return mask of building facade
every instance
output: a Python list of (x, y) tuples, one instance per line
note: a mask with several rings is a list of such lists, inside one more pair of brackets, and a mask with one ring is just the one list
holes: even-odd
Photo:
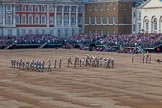
[(140, 0), (91, 0), (91, 1), (85, 4), (85, 31), (86, 33), (101, 34), (108, 34), (106, 35), (113, 34), (129, 34), (133, 31), (131, 31), (132, 27), (132, 7), (136, 4), (134, 3), (142, 1)]
[(0, 35), (10, 36), (14, 35), (15, 36), (20, 36), (26, 34), (52, 34), (56, 36), (62, 37), (66, 37), (71, 36), (75, 34), (82, 33), (84, 32), (84, 5), (80, 2), (79, 2), (72, 0), (22, 0), (1, 0), (0, 3)]
[(135, 27), (134, 31), (131, 32), (135, 34), (138, 33), (162, 33), (162, 1), (160, 0), (147, 0), (146, 2), (137, 8), (133, 10), (136, 12), (137, 16), (138, 17), (134, 17), (131, 19), (135, 21), (134, 24), (134, 29)]

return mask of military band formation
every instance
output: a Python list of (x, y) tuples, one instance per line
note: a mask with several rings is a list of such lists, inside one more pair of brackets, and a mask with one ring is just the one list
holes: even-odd
[[(25, 70), (30, 70), (34, 71), (43, 72), (47, 71), (48, 72), (52, 72), (52, 69), (61, 68), (62, 68), (62, 58), (56, 59), (57, 58), (50, 59), (49, 57), (47, 61), (46, 61), (43, 59), (34, 59), (32, 58), (31, 60), (19, 59), (12, 59), (11, 62), (11, 68), (13, 68)], [(80, 67), (84, 66), (89, 67), (101, 67), (110, 68), (114, 68), (114, 58), (112, 57), (101, 57), (93, 55), (88, 55), (88, 54), (85, 56), (81, 56), (83, 57), (78, 56), (72, 57), (67, 57), (67, 67), (69, 68), (73, 66), (76, 68), (77, 66)]]

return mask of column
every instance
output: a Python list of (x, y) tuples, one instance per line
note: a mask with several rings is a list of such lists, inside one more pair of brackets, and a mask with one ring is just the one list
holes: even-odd
[(78, 6), (76, 6), (76, 27), (78, 27)]
[(54, 12), (54, 26), (57, 27), (57, 7), (55, 3)]
[(47, 28), (49, 28), (49, 5), (47, 5), (46, 9), (47, 7)]
[(69, 26), (71, 26), (71, 6), (69, 6)]
[(62, 16), (61, 14), (62, 19), (61, 22), (62, 20), (61, 25), (64, 26), (64, 6), (62, 6), (62, 14), (61, 12)]

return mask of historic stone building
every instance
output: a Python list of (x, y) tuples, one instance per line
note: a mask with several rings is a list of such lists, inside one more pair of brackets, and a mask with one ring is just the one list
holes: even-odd
[(133, 23), (133, 28), (132, 26), (133, 30), (132, 33), (136, 34), (137, 33), (162, 33), (162, 0), (147, 0), (145, 3), (138, 7), (134, 9), (134, 15), (137, 17), (132, 17)]
[(141, 2), (141, 0), (91, 0), (91, 1), (85, 4), (85, 31), (86, 33), (107, 34), (107, 35), (112, 34), (129, 34), (133, 31), (131, 31), (132, 27), (132, 7), (134, 7), (136, 3)]
[(10, 36), (14, 35), (15, 36), (20, 36), (26, 34), (53, 34), (60, 37), (65, 37), (84, 32), (84, 6), (81, 2), (77, 2), (77, 0), (27, 0), (1, 0), (0, 3), (0, 35)]

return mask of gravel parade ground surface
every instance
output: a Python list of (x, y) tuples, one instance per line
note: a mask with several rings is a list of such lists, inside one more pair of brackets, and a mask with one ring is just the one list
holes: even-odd
[[(142, 54), (136, 55), (134, 57), (134, 63), (132, 63), (131, 54), (124, 54), (109, 52), (83, 51), (75, 49), (23, 49), (19, 50), (0, 50), (0, 108), (162, 108), (162, 63), (158, 63), (154, 60), (161, 58), (162, 60), (162, 54), (152, 54), (152, 59), (151, 64), (142, 63)], [(52, 61), (54, 57), (58, 59), (62, 57), (62, 68), (58, 68), (54, 69), (52, 64), (52, 72), (38, 72), (34, 71), (11, 68), (11, 59), (27, 59), (31, 60), (31, 58), (37, 59), (38, 58), (43, 59), (47, 62), (49, 57)], [(115, 63), (115, 67), (108, 69), (101, 67), (77, 66), (76, 68), (72, 64), (68, 69), (67, 64), (67, 57), (82, 56), (87, 55), (85, 54), (107, 57), (114, 57)]]

